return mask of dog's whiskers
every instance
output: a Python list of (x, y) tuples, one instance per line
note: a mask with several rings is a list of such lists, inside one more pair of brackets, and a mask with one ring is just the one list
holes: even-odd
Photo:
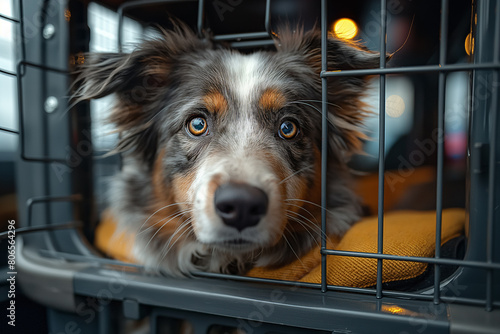
[[(160, 251), (160, 255), (159, 260), (157, 264), (157, 268), (159, 268), (163, 260), (174, 245), (178, 239), (172, 244), (172, 247), (169, 247), (174, 237), (181, 229), (185, 227), (190, 223), (190, 219), (187, 219), (184, 223), (180, 225), (163, 246)], [(188, 230), (192, 230), (193, 228), (192, 226), (188, 226), (188, 227), (184, 232)]]
[[(303, 218), (305, 219), (309, 222), (312, 223), (311, 221), (304, 217), (300, 215), (295, 212), (288, 210), (286, 210), (286, 217), (294, 220), (295, 221), (299, 222), (302, 226), (312, 230), (319, 235), (321, 235), (319, 230), (314, 230), (314, 228), (320, 229), (315, 225), (313, 224), (311, 225), (309, 225), (304, 221), (299, 218)], [(294, 214), (299, 216), (294, 216), (290, 214)], [(313, 237), (312, 234), (311, 237)]]
[[(181, 238), (184, 234), (188, 232), (188, 237), (194, 229), (193, 225), (189, 226), (188, 225), (191, 223), (192, 219), (188, 219), (182, 223), (170, 237), (167, 242), (162, 248), (161, 253), (161, 259), (165, 258), (170, 251)], [(172, 242), (173, 238), (183, 229), (185, 230)], [(187, 228), (185, 229), (184, 228), (187, 226)]]
[(317, 237), (313, 237), (315, 236), (309, 231), (308, 226), (298, 219), (298, 218), (287, 215), (288, 218), (295, 221), (300, 224), (300, 225), (304, 227), (305, 230), (310, 236), (313, 241), (317, 246), (318, 247), (320, 247), (320, 245), (317, 239)]
[(289, 227), (285, 227), (285, 230), (282, 236), (285, 241), (288, 245), (295, 256), (305, 269), (305, 265), (304, 264), (296, 252), (293, 247), (290, 243), (286, 237), (285, 232), (287, 231), (291, 234), (292, 234), (288, 228)]
[(173, 219), (186, 214), (193, 211), (193, 209), (187, 209), (185, 210), (181, 210), (177, 211), (166, 217), (160, 220), (146, 228), (138, 231), (137, 235), (139, 235), (152, 228), (155, 226), (171, 217), (173, 217), (167, 223), (171, 221)]
[(156, 214), (161, 211), (165, 209), (176, 205), (187, 204), (193, 204), (190, 202), (176, 202), (178, 203), (173, 203), (165, 206), (157, 210), (146, 219), (144, 223), (143, 223), (139, 229), (139, 232), (145, 224)]
[(306, 222), (310, 224), (311, 225), (306, 225), (309, 227), (316, 230), (315, 232), (326, 237), (328, 239), (329, 239), (328, 235), (316, 224), (312, 221), (306, 217), (296, 212), (286, 209), (286, 212), (292, 213), (305, 220), (306, 221), (301, 220), (301, 222), (306, 223)]
[[(163, 225), (159, 228), (157, 230), (151, 237), (148, 242), (145, 246), (144, 248), (147, 248), (150, 243), (160, 231), (164, 226), (165, 226), (171, 221), (177, 217), (181, 216), (185, 213), (180, 212), (182, 213), (180, 213), (169, 219), (169, 220), (162, 224)], [(191, 211), (193, 210), (188, 210)], [(182, 227), (182, 224), (181, 225)]]
[(285, 201), (298, 201), (310, 204), (315, 206), (321, 209), (323, 209), (327, 212), (333, 215), (334, 215), (334, 213), (326, 208), (318, 204), (311, 201), (295, 198), (289, 198), (284, 200)]
[[(304, 211), (310, 215), (312, 219), (313, 219), (317, 222), (316, 216), (312, 214), (309, 210), (306, 209), (302, 206), (294, 204), (288, 203), (286, 204), (289, 206), (293, 206), (298, 208)], [(289, 211), (291, 210), (286, 210)]]
[[(318, 247), (320, 246), (317, 239), (323, 235), (327, 236), (316, 226), (314, 225), (309, 225), (304, 221), (300, 219), (289, 214), (286, 214), (286, 217), (300, 224), (311, 237), (311, 239), (315, 242)], [(311, 232), (317, 233), (317, 237), (315, 237)]]
[(306, 170), (314, 167), (314, 165), (310, 165), (303, 168), (302, 168), (286, 177), (277, 184), (281, 184), (283, 183), (292, 177)]

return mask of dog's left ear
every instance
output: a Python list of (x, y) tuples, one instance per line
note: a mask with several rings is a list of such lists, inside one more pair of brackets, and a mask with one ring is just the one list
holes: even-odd
[[(336, 155), (340, 152), (349, 154), (361, 150), (362, 140), (366, 138), (361, 131), (362, 122), (367, 113), (366, 106), (361, 100), (368, 87), (368, 76), (341, 76), (329, 78), (328, 85), (329, 117), (334, 126), (330, 140), (330, 148)], [(305, 32), (299, 28), (294, 30), (286, 27), (275, 34), (275, 44), (278, 51), (286, 57), (295, 76), (301, 78), (301, 81), (310, 83), (310, 87), (317, 100), (321, 100), (321, 33), (317, 30)], [(327, 42), (328, 71), (336, 71), (378, 68), (380, 63), (380, 53), (369, 50), (359, 43), (341, 40), (329, 35)], [(387, 54), (386, 60), (390, 59), (391, 55)]]
[[(351, 41), (338, 39), (329, 33), (327, 41), (328, 70), (346, 70), (375, 68), (379, 67), (380, 61), (380, 53), (371, 51), (361, 44)], [(321, 33), (317, 30), (313, 30), (305, 32), (300, 28), (293, 30), (288, 27), (284, 27), (275, 34), (275, 45), (278, 51), (304, 57), (307, 62), (316, 72), (321, 71)], [(386, 54), (386, 60), (390, 59), (392, 55)]]

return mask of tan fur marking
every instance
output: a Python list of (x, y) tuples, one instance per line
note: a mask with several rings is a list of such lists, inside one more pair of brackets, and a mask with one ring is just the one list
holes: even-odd
[(214, 196), (217, 189), (222, 183), (221, 176), (219, 175), (214, 175), (208, 184), (208, 187), (206, 195), (207, 196), (206, 205), (203, 209), (206, 213), (208, 215), (214, 217), (218, 216), (217, 215), (215, 211), (214, 205), (211, 204), (214, 203)]
[(183, 203), (188, 201), (188, 199), (187, 195), (195, 178), (195, 173), (190, 173), (183, 176), (176, 176), (173, 180), (172, 179), (174, 196), (177, 202), (183, 202)]
[(228, 108), (228, 104), (226, 99), (225, 98), (221, 93), (217, 91), (213, 91), (204, 96), (203, 99), (205, 106), (209, 112), (214, 113), (224, 113), (226, 112)]
[[(151, 204), (151, 213), (157, 212), (148, 222), (147, 226), (144, 228), (152, 227), (154, 231), (161, 230), (154, 238), (162, 238), (166, 243), (177, 229), (176, 237), (173, 238), (172, 242), (176, 241), (178, 236), (182, 235), (182, 231), (177, 230), (178, 228), (188, 217), (179, 213), (184, 209), (179, 205), (171, 205), (176, 202), (183, 201), (176, 198), (177, 192), (172, 191), (167, 185), (165, 181), (163, 165), (162, 161), (166, 153), (164, 150), (161, 150), (158, 155), (155, 161), (152, 173), (153, 200)], [(185, 181), (180, 183), (184, 185)]]
[(261, 97), (259, 101), (259, 105), (261, 109), (272, 111), (276, 111), (283, 107), (285, 105), (286, 101), (286, 100), (283, 94), (278, 90), (273, 88), (270, 88), (265, 90)]
[(308, 218), (309, 222), (299, 216), (296, 217), (304, 222), (301, 224), (291, 218), (288, 223), (288, 228), (293, 231), (314, 230), (310, 227), (306, 228), (303, 224), (308, 225), (315, 223), (319, 226), (321, 219), (321, 211), (320, 207), (321, 199), (321, 165), (320, 167), (321, 156), (320, 151), (316, 148), (314, 148), (315, 159), (314, 168), (315, 173), (314, 182), (311, 189), (307, 187), (306, 181), (298, 176), (299, 180), (294, 181), (298, 190), (298, 195), (296, 198), (307, 201), (307, 202), (298, 201), (290, 203), (294, 205), (288, 205), (287, 209)]

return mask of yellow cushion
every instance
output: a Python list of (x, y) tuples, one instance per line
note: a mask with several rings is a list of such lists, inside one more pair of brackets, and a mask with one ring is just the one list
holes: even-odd
[[(436, 215), (434, 211), (429, 212), (411, 211), (397, 211), (388, 213), (384, 216), (384, 253), (402, 256), (415, 256), (430, 257), (434, 256), (435, 242), (435, 229)], [(377, 259), (340, 256), (327, 256), (327, 276), (328, 284), (357, 287), (368, 287), (376, 284)], [(321, 271), (319, 245), (299, 259), (283, 267), (277, 269), (261, 268), (254, 268), (246, 275), (256, 277), (317, 283), (321, 283)], [(370, 217), (362, 220), (354, 225), (342, 239), (331, 238), (328, 243), (328, 249), (375, 253), (377, 252), (377, 217)], [(123, 261), (135, 262), (131, 251), (134, 237), (125, 233), (115, 233), (116, 225), (112, 217), (106, 213), (96, 232), (96, 246), (109, 256)], [(388, 260), (384, 260), (383, 269), (383, 283), (410, 279), (420, 275), (427, 269), (427, 264), (415, 262)], [(461, 209), (448, 209), (443, 211), (442, 220), (442, 244), (462, 234), (465, 221), (465, 211)]]

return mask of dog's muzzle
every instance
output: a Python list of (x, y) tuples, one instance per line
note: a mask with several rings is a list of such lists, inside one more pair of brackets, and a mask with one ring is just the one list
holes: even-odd
[(256, 187), (242, 183), (229, 182), (221, 185), (216, 189), (214, 196), (214, 204), (217, 215), (221, 218), (225, 225), (236, 228), (239, 231), (257, 225), (261, 219), (266, 214), (268, 207), (268, 197), (264, 191)]

